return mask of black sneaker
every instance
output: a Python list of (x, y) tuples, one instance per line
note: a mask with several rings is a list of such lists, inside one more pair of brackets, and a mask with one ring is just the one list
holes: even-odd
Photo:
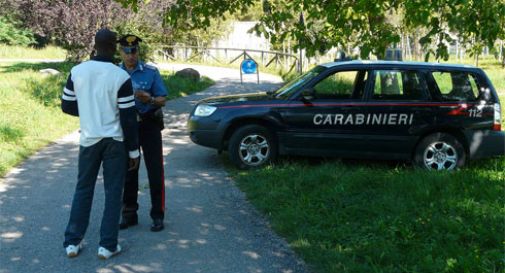
[(119, 228), (121, 230), (125, 229), (131, 226), (134, 226), (138, 224), (138, 218), (135, 214), (135, 216), (123, 217), (120, 223)]
[(153, 219), (153, 224), (152, 222), (151, 229), (149, 229), (153, 232), (158, 232), (164, 229), (163, 219)]

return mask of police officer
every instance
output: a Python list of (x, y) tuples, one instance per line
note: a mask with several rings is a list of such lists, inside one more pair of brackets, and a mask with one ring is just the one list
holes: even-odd
[[(135, 99), (135, 104), (140, 118), (139, 127), (139, 140), (147, 170), (150, 190), (151, 202), (151, 208), (150, 215), (153, 221), (151, 228), (152, 232), (161, 231), (164, 227), (163, 221), (164, 217), (164, 201), (165, 197), (163, 160), (161, 131), (163, 128), (163, 114), (161, 109), (165, 104), (167, 91), (159, 72), (155, 67), (144, 63), (139, 60), (139, 44), (142, 40), (138, 37), (134, 35), (125, 35), (118, 41), (121, 49), (120, 53), (122, 60), (121, 66), (131, 77)], [(131, 226), (138, 224), (138, 218), (137, 214), (138, 206), (138, 168), (127, 172), (123, 200), (122, 220), (120, 224), (120, 229), (125, 229)]]

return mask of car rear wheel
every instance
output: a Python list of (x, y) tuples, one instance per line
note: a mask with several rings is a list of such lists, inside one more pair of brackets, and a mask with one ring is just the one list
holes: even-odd
[(269, 130), (263, 126), (255, 125), (249, 125), (238, 128), (232, 135), (229, 142), (228, 151), (232, 162), (240, 169), (248, 169), (260, 167), (274, 160), (277, 155), (277, 144)]
[(466, 154), (462, 145), (454, 136), (444, 133), (434, 133), (424, 138), (418, 145), (414, 157), (415, 164), (420, 167), (431, 170), (452, 170), (464, 166), (466, 158)]

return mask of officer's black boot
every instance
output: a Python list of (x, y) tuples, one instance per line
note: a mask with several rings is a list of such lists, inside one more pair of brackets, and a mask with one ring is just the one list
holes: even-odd
[(153, 224), (152, 222), (151, 230), (152, 232), (156, 232), (160, 231), (164, 229), (164, 226), (163, 219), (157, 218), (159, 219), (153, 219)]
[(138, 217), (136, 213), (135, 214), (125, 215), (123, 213), (122, 219), (119, 226), (119, 229), (125, 229), (131, 226), (137, 225), (138, 223)]

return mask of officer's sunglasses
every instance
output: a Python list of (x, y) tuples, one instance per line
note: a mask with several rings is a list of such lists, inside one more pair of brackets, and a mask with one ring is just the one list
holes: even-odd
[(126, 54), (133, 54), (137, 53), (138, 50), (137, 47), (122, 47), (122, 51)]

